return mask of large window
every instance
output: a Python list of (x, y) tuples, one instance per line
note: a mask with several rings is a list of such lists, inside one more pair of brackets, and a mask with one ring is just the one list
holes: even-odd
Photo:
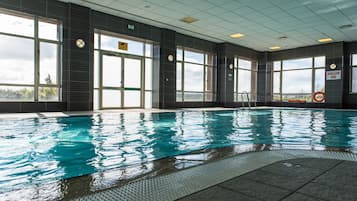
[(235, 102), (239, 102), (256, 101), (257, 71), (257, 63), (246, 59), (235, 57), (234, 62), (234, 100)]
[(48, 19), (11, 12), (0, 9), (0, 66), (2, 71), (0, 74), (0, 101), (6, 102), (9, 101), (27, 101), (31, 102), (38, 101), (59, 101), (60, 97), (61, 75), (60, 71), (61, 63), (61, 23), (55, 20)]
[[(149, 41), (144, 41), (136, 38), (132, 38), (114, 33), (98, 30), (95, 32), (94, 58), (94, 99), (93, 101), (94, 109), (131, 108), (151, 108), (152, 104), (153, 48), (153, 43)], [(119, 46), (124, 45), (124, 47)]]
[(353, 93), (357, 93), (357, 54), (352, 54), (351, 65), (352, 63), (351, 74), (351, 92)]
[(176, 100), (178, 102), (210, 102), (215, 101), (215, 81), (216, 69), (215, 65), (216, 61), (216, 58), (213, 54), (185, 48), (177, 48), (177, 56), (176, 79), (177, 77), (176, 92), (177, 93)]
[(314, 102), (313, 98), (313, 94), (317, 92), (324, 93), (325, 91), (325, 59), (324, 55), (319, 57), (314, 57), (298, 59), (278, 61), (273, 62), (273, 101), (296, 102)]

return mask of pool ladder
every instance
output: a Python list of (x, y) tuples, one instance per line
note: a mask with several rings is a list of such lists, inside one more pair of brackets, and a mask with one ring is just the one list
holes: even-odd
[[(242, 107), (246, 106), (245, 105), (244, 97), (245, 98), (246, 96), (248, 108), (251, 109), (251, 104), (249, 96), (249, 93), (247, 92), (243, 92), (241, 95), (242, 103)], [(256, 107), (256, 103), (254, 100), (254, 107)]]

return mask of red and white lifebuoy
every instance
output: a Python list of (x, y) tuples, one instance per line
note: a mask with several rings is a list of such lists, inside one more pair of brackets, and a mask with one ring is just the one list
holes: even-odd
[(325, 93), (323, 92), (316, 92), (313, 94), (313, 98), (314, 102), (316, 102), (321, 103), (325, 101)]

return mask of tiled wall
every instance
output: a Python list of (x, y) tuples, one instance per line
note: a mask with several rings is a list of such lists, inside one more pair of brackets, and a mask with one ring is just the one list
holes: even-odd
[[(357, 106), (357, 95), (348, 94), (349, 78), (349, 67), (345, 65), (351, 52), (357, 52), (357, 43), (335, 43), (294, 49), (270, 53), (266, 52), (258, 52), (251, 49), (228, 43), (219, 44), (181, 34), (171, 30), (156, 27), (95, 11), (88, 8), (72, 4), (63, 3), (53, 0), (0, 0), (0, 7), (16, 10), (40, 16), (58, 19), (62, 21), (64, 30), (63, 47), (63, 83), (62, 102), (54, 103), (8, 103), (0, 102), (0, 112), (26, 112), (55, 111), (92, 110), (93, 106), (93, 35), (94, 28), (149, 40), (154, 42), (153, 103), (153, 107), (164, 108), (187, 107), (205, 107), (218, 106), (235, 107), (241, 104), (233, 102), (233, 70), (228, 67), (233, 64), (234, 56), (238, 56), (252, 59), (258, 61), (258, 80), (257, 95), (258, 105), (277, 105), (281, 106), (316, 107), (322, 106), (327, 107)], [(271, 77), (272, 61), (286, 59), (316, 56), (326, 55), (327, 66), (332, 63), (336, 63), (338, 68), (344, 71), (343, 81), (326, 81), (326, 93), (327, 97), (326, 104), (321, 105), (313, 104), (302, 104), (271, 103)], [(171, 54), (176, 58), (176, 46), (183, 46), (210, 52), (217, 54), (217, 100), (209, 103), (196, 102), (188, 103), (176, 103), (176, 63), (168, 61), (167, 56)], [(78, 37), (85, 40), (86, 46), (82, 49), (75, 46), (75, 41)], [(135, 25), (135, 30), (128, 29), (128, 25)]]
[[(64, 99), (67, 103), (67, 111), (87, 111), (92, 109), (93, 101), (93, 67), (93, 30), (91, 20), (91, 10), (87, 8), (69, 3), (68, 10), (68, 26), (66, 31), (65, 29), (65, 34), (67, 34), (67, 41), (65, 41), (68, 45), (68, 63), (63, 65), (65, 66), (63, 74), (64, 76), (63, 82), (67, 84), (63, 88)], [(86, 44), (84, 48), (78, 48), (76, 45), (76, 39), (81, 39), (85, 41)]]

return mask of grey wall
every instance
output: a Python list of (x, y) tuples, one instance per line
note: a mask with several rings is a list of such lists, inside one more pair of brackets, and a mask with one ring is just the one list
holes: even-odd
[(271, 72), (272, 66), (270, 60), (270, 53), (266, 52), (262, 52), (264, 53), (259, 53), (258, 58), (258, 69), (257, 90), (257, 102), (262, 103), (260, 104), (266, 105), (270, 103), (271, 102), (272, 92), (271, 94), (272, 76)]
[(169, 55), (173, 55), (173, 57), (176, 58), (176, 36), (174, 31), (166, 29), (162, 29), (160, 48), (160, 66), (159, 81), (160, 85), (159, 86), (159, 108), (175, 108), (176, 100), (176, 65), (175, 58), (174, 61), (169, 61), (168, 58)]
[[(67, 64), (64, 64), (63, 79), (63, 92), (64, 100), (67, 104), (66, 110), (71, 111), (85, 111), (93, 109), (93, 33), (93, 29), (91, 23), (91, 13), (90, 9), (72, 4), (68, 4), (68, 26), (64, 33), (67, 35), (65, 42), (68, 47), (66, 51), (67, 57), (68, 57)], [(82, 39), (86, 42), (86, 46), (81, 49), (76, 46), (76, 39)]]

